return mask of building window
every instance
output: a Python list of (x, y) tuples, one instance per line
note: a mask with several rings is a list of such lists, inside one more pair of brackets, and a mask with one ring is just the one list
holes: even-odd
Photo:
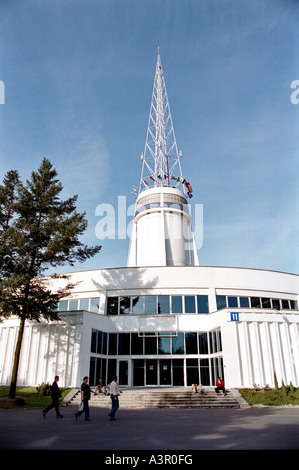
[(173, 386), (183, 386), (184, 384), (184, 363), (183, 359), (174, 359), (176, 360), (172, 360), (173, 381)]
[(196, 313), (195, 306), (195, 296), (185, 296), (185, 313)]
[(256, 297), (250, 297), (251, 303), (251, 308), (260, 308), (261, 306), (260, 298)]
[(107, 378), (107, 382), (108, 384), (114, 379), (112, 378), (116, 376), (116, 366), (117, 364), (116, 359), (108, 359), (108, 363)]
[(109, 333), (109, 339), (108, 354), (111, 355), (116, 355), (117, 353), (117, 333)]
[(199, 353), (202, 354), (208, 354), (208, 334), (204, 332), (202, 333), (198, 333), (199, 347)]
[(157, 307), (156, 300), (156, 296), (145, 296), (145, 312), (143, 313), (147, 314), (152, 315), (157, 313)]
[(134, 355), (143, 355), (143, 337), (140, 337), (139, 338), (138, 333), (131, 333), (131, 354)]
[(78, 310), (78, 299), (72, 299), (74, 300), (70, 300), (69, 303), (69, 310), (71, 311), (75, 310)]
[(249, 308), (249, 298), (247, 297), (240, 297), (240, 307), (243, 308)]
[(132, 303), (132, 313), (135, 314), (143, 314), (143, 301), (144, 297), (142, 296), (137, 296), (133, 298)]
[(89, 299), (80, 299), (80, 310), (84, 310), (88, 311), (89, 309)]
[(159, 295), (158, 298), (158, 314), (169, 314), (170, 312), (170, 305), (169, 296), (167, 295)]
[(205, 314), (209, 313), (209, 308), (208, 295), (198, 295), (197, 298), (197, 308), (198, 314)]
[(195, 333), (185, 333), (186, 347), (186, 354), (198, 354), (197, 335), (197, 333), (193, 332)]
[[(129, 314), (133, 313), (138, 315), (147, 314), (145, 315), (168, 314), (180, 314), (184, 313), (189, 314), (196, 314), (194, 313), (204, 314), (209, 313), (209, 299), (208, 295), (189, 296), (189, 295), (184, 296), (178, 295), (171, 296), (167, 295), (147, 295), (132, 297), (128, 296), (116, 297), (107, 297), (107, 315)], [(183, 305), (183, 298), (184, 300), (184, 308)]]
[(107, 315), (118, 315), (118, 297), (108, 297), (107, 300)]
[(183, 354), (185, 353), (184, 338), (184, 333), (178, 333), (177, 336), (172, 337), (172, 354)]
[(221, 295), (217, 295), (216, 298), (217, 306), (217, 310), (219, 310), (227, 307), (226, 302), (226, 296)]
[(170, 344), (171, 338), (166, 336), (162, 336), (161, 333), (158, 333), (158, 354), (170, 354), (171, 352), (171, 342)]
[(130, 333), (119, 333), (118, 338), (118, 355), (130, 355)]
[(278, 299), (272, 299), (272, 308), (278, 310), (280, 310), (280, 300)]
[(144, 340), (145, 342), (144, 346), (145, 348), (145, 354), (148, 355), (156, 355), (157, 353), (157, 336), (145, 336)]
[(198, 359), (187, 359), (186, 362), (187, 385), (187, 386), (191, 386), (193, 384), (199, 384), (199, 376)]
[(288, 300), (282, 299), (281, 301), (282, 305), (282, 309), (287, 309), (291, 308), (289, 306), (289, 302)]
[(100, 298), (85, 298), (81, 299), (77, 299), (63, 300), (59, 302), (59, 311), (73, 311), (84, 310), (92, 312), (97, 313), (99, 312), (100, 300)]
[(210, 332), (209, 333), (210, 351), (210, 353), (213, 353), (220, 352), (222, 349), (221, 332), (220, 329), (218, 329)]
[(133, 373), (133, 385), (136, 386), (144, 386), (144, 360), (142, 359), (135, 359), (133, 362), (134, 366)]
[(182, 304), (182, 296), (172, 296), (171, 301), (172, 299), (172, 313), (183, 313)]
[(67, 311), (68, 309), (68, 301), (66, 300), (62, 300), (64, 301), (60, 301), (59, 304), (59, 311)]
[(271, 299), (269, 298), (263, 298), (261, 299), (262, 303), (262, 308), (271, 308)]
[(104, 333), (100, 331), (98, 331), (97, 340), (97, 348), (96, 352), (99, 354), (102, 354), (103, 346), (103, 335)]
[(228, 296), (228, 307), (233, 308), (238, 308), (238, 297), (234, 297)]
[(129, 297), (120, 297), (119, 300), (119, 313), (122, 314), (130, 314), (131, 312), (130, 304), (131, 302), (131, 298)]
[(209, 364), (209, 359), (207, 358), (205, 359), (200, 359), (200, 380), (202, 385), (209, 386), (210, 384)]
[(97, 349), (97, 332), (96, 330), (92, 330), (91, 337), (91, 352), (95, 353)]
[(95, 378), (96, 362), (96, 358), (91, 356), (90, 359), (89, 377), (89, 381), (91, 386), (95, 385)]
[(100, 300), (99, 298), (91, 298), (90, 300), (90, 304), (89, 311), (92, 312), (97, 313), (99, 312)]

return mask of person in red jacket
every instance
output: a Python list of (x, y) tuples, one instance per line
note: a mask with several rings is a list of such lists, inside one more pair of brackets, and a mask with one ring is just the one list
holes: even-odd
[(221, 389), (222, 390), (225, 396), (227, 393), (225, 389), (224, 382), (219, 376), (216, 381), (216, 386), (215, 390), (218, 395)]

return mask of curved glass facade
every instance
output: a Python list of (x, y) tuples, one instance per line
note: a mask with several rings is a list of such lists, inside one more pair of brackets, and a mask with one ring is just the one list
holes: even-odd
[(188, 386), (194, 383), (205, 385), (213, 385), (217, 376), (223, 373), (221, 332), (219, 328), (209, 332), (192, 332), (166, 333), (144, 334), (140, 336), (138, 333), (108, 333), (93, 329), (91, 337), (90, 378), (91, 385), (95, 385), (100, 377), (105, 384), (109, 383), (114, 374), (118, 376), (120, 385), (145, 386)]

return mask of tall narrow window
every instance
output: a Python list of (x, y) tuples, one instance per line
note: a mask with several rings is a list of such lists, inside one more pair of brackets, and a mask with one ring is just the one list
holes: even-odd
[(119, 333), (118, 342), (118, 355), (129, 355), (130, 353), (130, 333)]
[(158, 354), (169, 354), (171, 353), (170, 348), (170, 337), (162, 336), (159, 333), (158, 340)]
[(256, 297), (252, 297), (250, 298), (251, 302), (251, 308), (260, 308), (261, 306), (260, 298)]
[(208, 354), (208, 334), (205, 332), (201, 332), (203, 333), (198, 333), (199, 345), (199, 353), (202, 354)]
[(185, 334), (186, 340), (186, 354), (198, 354), (197, 337), (197, 333), (193, 332), (195, 333), (187, 333)]
[(120, 314), (129, 314), (131, 313), (130, 304), (130, 297), (121, 297), (119, 298)]
[(59, 304), (59, 311), (67, 311), (68, 309), (68, 300), (62, 300), (64, 301), (60, 301)]
[(182, 296), (172, 296), (172, 313), (181, 313), (183, 312), (182, 307)]
[(131, 354), (134, 355), (142, 355), (143, 353), (143, 337), (139, 337), (138, 334), (139, 333), (131, 333)]
[(74, 310), (78, 310), (78, 299), (73, 299), (69, 301), (69, 310), (72, 311)]
[(184, 333), (178, 333), (177, 336), (173, 336), (172, 339), (172, 354), (183, 354), (185, 353), (184, 338)]
[(238, 308), (238, 297), (234, 297), (230, 296), (228, 298), (228, 306), (232, 308)]
[(147, 314), (152, 315), (157, 313), (157, 309), (156, 296), (145, 296), (145, 314)]
[(143, 314), (143, 301), (144, 297), (142, 296), (137, 296), (132, 298), (132, 313), (135, 314)]
[(249, 308), (249, 298), (247, 297), (240, 297), (240, 307), (243, 308)]
[(118, 297), (108, 297), (107, 300), (107, 315), (118, 315)]
[(219, 310), (225, 308), (226, 308), (227, 304), (226, 306), (226, 296), (221, 295), (217, 295), (216, 297), (217, 305), (217, 310)]
[(83, 310), (88, 311), (89, 309), (89, 299), (80, 299), (80, 310)]
[(200, 314), (204, 314), (209, 313), (209, 308), (208, 295), (198, 295), (197, 298), (198, 313)]
[(109, 343), (108, 354), (111, 355), (116, 355), (117, 353), (117, 333), (109, 333)]
[(100, 299), (98, 298), (91, 298), (90, 301), (90, 311), (96, 313), (98, 313), (100, 304)]
[(195, 306), (195, 296), (185, 296), (185, 313), (196, 313)]
[(167, 295), (159, 295), (158, 298), (158, 314), (169, 314), (170, 312), (170, 307), (169, 296)]

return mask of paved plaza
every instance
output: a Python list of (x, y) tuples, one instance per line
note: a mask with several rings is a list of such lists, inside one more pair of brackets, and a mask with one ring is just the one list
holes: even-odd
[(111, 455), (111, 450), (116, 456), (118, 451), (160, 451), (178, 451), (182, 453), (203, 450), (299, 450), (299, 407), (255, 407), (240, 409), (121, 409), (121, 403), (115, 421), (109, 421), (107, 414), (109, 410), (104, 408), (91, 408), (91, 422), (84, 421), (84, 413), (76, 422), (74, 414), (77, 410), (76, 406), (61, 407), (63, 419), (57, 419), (54, 410), (50, 411), (44, 420), (41, 409), (15, 410), (0, 410), (0, 448), (6, 450), (102, 450), (101, 455)]

